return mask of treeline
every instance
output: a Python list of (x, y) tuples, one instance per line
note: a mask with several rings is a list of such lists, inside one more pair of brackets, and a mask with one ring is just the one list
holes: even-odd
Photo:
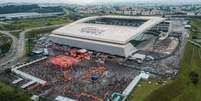
[(3, 35), (2, 36), (0, 32), (0, 55), (5, 53), (9, 51), (10, 47), (11, 47), (12, 41), (10, 38)]
[(63, 11), (62, 7), (56, 6), (58, 7), (40, 7), (39, 5), (35, 4), (31, 4), (29, 5), (12, 5), (0, 6), (0, 14), (15, 13), (30, 12), (46, 13), (53, 12), (61, 12)]
[(8, 86), (5, 84), (0, 82), (0, 99), (1, 97), (0, 101), (31, 101), (29, 97), (24, 93), (19, 91), (16, 91), (18, 90), (13, 88), (13, 87)]
[(11, 46), (11, 41), (10, 43), (6, 43), (1, 46), (0, 47), (0, 52), (1, 50), (0, 55), (5, 53), (8, 52)]
[[(201, 19), (199, 18), (195, 18), (197, 19), (194, 19), (191, 21), (192, 25), (192, 33), (193, 31), (192, 39), (201, 40), (201, 26), (200, 28), (201, 24)], [(198, 26), (199, 26), (199, 27), (198, 28)]]

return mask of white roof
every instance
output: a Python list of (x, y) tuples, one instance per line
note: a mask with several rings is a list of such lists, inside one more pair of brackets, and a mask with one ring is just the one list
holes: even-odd
[(136, 59), (140, 59), (144, 60), (146, 57), (146, 55), (137, 53), (133, 55), (132, 58)]
[(149, 73), (145, 73), (143, 70), (139, 76), (143, 79), (146, 80), (150, 77), (150, 74)]
[[(55, 30), (51, 33), (63, 36), (67, 36), (79, 38), (92, 40), (99, 41), (114, 43), (120, 44), (124, 44), (128, 42), (135, 37), (140, 34), (150, 29), (157, 24), (165, 20), (164, 18), (158, 17), (139, 16), (133, 17), (135, 16), (93, 16), (95, 17), (90, 17), (82, 19)], [(129, 19), (148, 20), (138, 27), (127, 26), (111, 25), (97, 24), (83, 23), (92, 20), (96, 19), (99, 18), (110, 18)]]
[(23, 89), (28, 87), (29, 86), (34, 84), (35, 83), (37, 82), (35, 81), (31, 81), (21, 86), (22, 89), (23, 87)]
[(58, 96), (53, 100), (56, 101), (76, 101), (76, 100), (66, 97)]

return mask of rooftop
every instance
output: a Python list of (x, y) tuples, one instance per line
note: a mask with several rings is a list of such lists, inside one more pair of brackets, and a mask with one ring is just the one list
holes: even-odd
[[(77, 21), (55, 30), (52, 33), (56, 35), (63, 36), (78, 38), (85, 39), (93, 40), (119, 44), (125, 44), (140, 34), (150, 29), (156, 25), (157, 24), (165, 20), (164, 18), (158, 17), (137, 16), (113, 16), (95, 16), (93, 17), (88, 17)], [(125, 23), (130, 21), (134, 22), (136, 19), (136, 23), (140, 23), (135, 26), (131, 23)], [(105, 21), (101, 21), (100, 23), (100, 19), (104, 20), (107, 19), (107, 21), (113, 20), (114, 23), (109, 23)], [(123, 24), (119, 24), (118, 19), (121, 20), (121, 21)], [(97, 22), (89, 22), (92, 21), (96, 21), (94, 20), (99, 20), (97, 24)], [(122, 21), (122, 20), (126, 20), (124, 21)]]

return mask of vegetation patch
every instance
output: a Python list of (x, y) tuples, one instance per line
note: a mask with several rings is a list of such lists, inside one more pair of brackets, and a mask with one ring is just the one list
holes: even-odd
[(24, 95), (26, 94), (24, 93), (23, 92), (18, 90), (13, 87), (11, 87), (1, 82), (0, 83), (0, 95), (1, 101), (31, 101), (28, 95)]
[(0, 45), (0, 56), (5, 53), (8, 52), (11, 46), (12, 42), (11, 38), (9, 38), (9, 37), (4, 35), (0, 33), (0, 42), (1, 40)]
[(140, 81), (140, 82), (136, 88), (134, 88), (133, 92), (129, 96), (127, 100), (128, 101), (144, 101), (146, 97), (150, 94), (155, 90), (159, 88), (161, 86), (162, 86), (160, 82), (159, 81), (154, 79), (151, 79), (147, 81)]
[(37, 27), (41, 27), (53, 25), (57, 25), (71, 22), (70, 18), (67, 16), (60, 16), (62, 17), (50, 18), (44, 18), (32, 19), (18, 20), (12, 21), (8, 21), (5, 23), (0, 23), (0, 30), (21, 30), (31, 28)]

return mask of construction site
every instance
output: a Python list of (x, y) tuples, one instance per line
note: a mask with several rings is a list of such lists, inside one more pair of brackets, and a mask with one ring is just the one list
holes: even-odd
[[(87, 22), (87, 24), (92, 24), (88, 30), (82, 33), (96, 33), (96, 35), (90, 35), (94, 37), (94, 40), (76, 39), (66, 34), (67, 36), (65, 40), (60, 37), (62, 36), (55, 36), (63, 33), (57, 33), (62, 29), (58, 29), (49, 36), (46, 36), (35, 41), (32, 52), (32, 55), (27, 58), (25, 62), (19, 65), (15, 66), (10, 70), (11, 74), (1, 74), (0, 79), (9, 83), (10, 84), (28, 91), (35, 95), (33, 98), (43, 97), (49, 100), (62, 101), (125, 101), (126, 99), (133, 90), (140, 80), (146, 80), (150, 77), (152, 77), (160, 79), (169, 77), (170, 78), (174, 78), (178, 73), (180, 60), (183, 48), (186, 41), (185, 37), (186, 37), (182, 24), (178, 25), (165, 20), (162, 17), (160, 21), (155, 20), (159, 18), (133, 18), (139, 20), (135, 21), (131, 23), (143, 23), (146, 21), (138, 19), (152, 19), (152, 21), (147, 23), (147, 24), (152, 26), (148, 29), (144, 28), (144, 31), (139, 31), (141, 34), (135, 36), (134, 40), (120, 39), (111, 41), (106, 37), (100, 34), (104, 32), (108, 34), (106, 29), (102, 28), (106, 31), (96, 32), (102, 29), (98, 29), (92, 28), (94, 23), (99, 28), (98, 24), (108, 24), (104, 26), (110, 26), (115, 23), (108, 23), (105, 21), (110, 21), (112, 17), (104, 17), (95, 21)], [(131, 18), (123, 18), (113, 17), (112, 21), (115, 21), (119, 19), (133, 19)], [(79, 42), (84, 45), (89, 44), (89, 45), (81, 47), (75, 42)], [(123, 20), (116, 24), (120, 25), (126, 21)], [(92, 46), (94, 41), (100, 41), (94, 43), (98, 45)], [(133, 30), (128, 28), (125, 33)], [(106, 39), (103, 43), (99, 38)], [(130, 24), (124, 25), (124, 26), (130, 26)], [(95, 50), (94, 47), (100, 47)], [(78, 36), (82, 38), (86, 36)], [(141, 25), (145, 27), (147, 25)], [(114, 55), (112, 52), (113, 49)]]

